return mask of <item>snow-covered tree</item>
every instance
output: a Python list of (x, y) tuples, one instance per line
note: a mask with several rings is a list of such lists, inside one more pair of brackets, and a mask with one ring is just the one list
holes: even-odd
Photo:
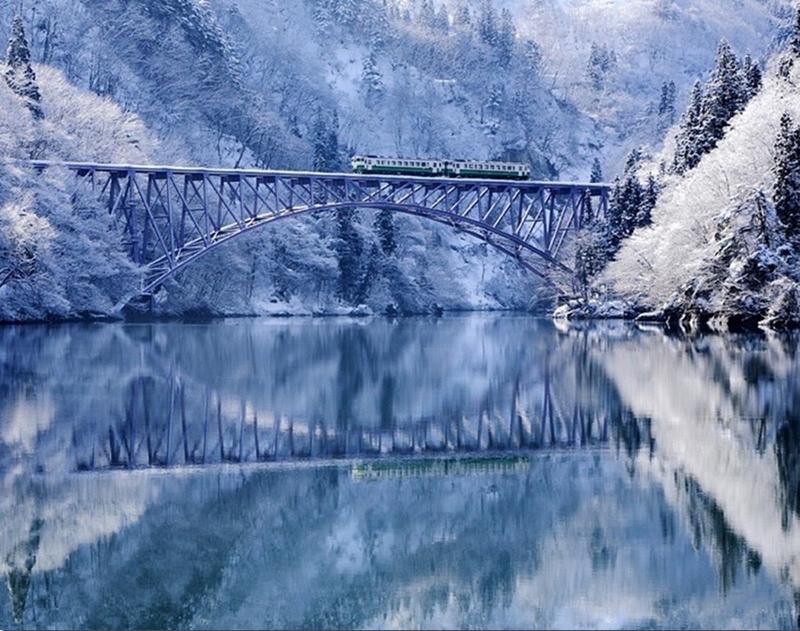
[(22, 18), (18, 14), (13, 19), (11, 32), (6, 53), (4, 77), (10, 88), (19, 96), (25, 99), (26, 105), (36, 119), (43, 119), (44, 115), (41, 105), (41, 96), (34, 71), (30, 62), (30, 50), (25, 36)]
[(676, 110), (675, 112), (676, 88), (674, 81), (670, 81), (662, 83), (660, 98), (658, 108), (659, 125), (663, 130), (669, 127), (675, 122)]
[(740, 64), (727, 41), (723, 39), (718, 46), (715, 64), (710, 77), (705, 87), (700, 116), (703, 137), (709, 143), (704, 152), (710, 150), (723, 137), (728, 123), (733, 116), (742, 110), (747, 101), (745, 87)]
[(615, 51), (609, 49), (605, 44), (601, 45), (593, 41), (591, 47), (587, 67), (588, 74), (592, 88), (597, 91), (601, 90), (606, 84), (607, 76), (617, 67), (617, 59)]
[(513, 17), (508, 9), (504, 8), (501, 12), (499, 22), (495, 45), (496, 54), (499, 65), (503, 68), (507, 68), (511, 62), (514, 54), (516, 39), (516, 29), (514, 25)]
[(603, 181), (603, 176), (601, 164), (599, 158), (595, 157), (592, 164), (589, 181), (592, 183), (598, 183)]
[(328, 119), (320, 109), (318, 109), (313, 123), (313, 170), (323, 172), (330, 172), (341, 171), (343, 167), (343, 161), (339, 145), (339, 131), (338, 114), (334, 110)]
[(789, 50), (795, 58), (800, 58), (800, 7), (799, 5), (795, 12), (794, 20), (789, 43)]
[(759, 64), (752, 60), (749, 54), (746, 54), (742, 63), (742, 75), (744, 84), (745, 100), (748, 101), (759, 92), (762, 86), (763, 80), (762, 72)]
[(704, 136), (704, 126), (701, 118), (704, 96), (703, 85), (698, 79), (693, 86), (691, 93), (689, 106), (681, 118), (680, 126), (676, 139), (676, 149), (673, 162), (674, 170), (678, 173), (683, 173), (695, 167), (699, 162), (708, 144)]
[(393, 255), (397, 248), (397, 240), (395, 232), (395, 228), (393, 214), (390, 210), (382, 209), (375, 215), (374, 228), (377, 233), (382, 251), (384, 255), (389, 256)]
[(633, 149), (628, 155), (622, 179), (616, 178), (609, 203), (607, 217), (607, 224), (608, 240), (612, 249), (616, 249), (622, 240), (632, 234), (635, 227), (646, 224), (641, 222), (649, 219), (650, 208), (646, 205), (650, 203), (645, 196), (645, 190), (638, 179), (637, 172), (641, 158), (641, 152), (637, 149)]
[(435, 27), (436, 17), (436, 12), (434, 8), (432, 0), (422, 0), (416, 15), (415, 20), (418, 25), (426, 29), (432, 29)]
[(652, 221), (652, 211), (655, 207), (657, 202), (660, 188), (658, 183), (654, 175), (650, 174), (643, 189), (639, 206), (635, 222), (635, 227), (644, 227), (650, 225)]
[(784, 227), (788, 238), (800, 244), (800, 127), (796, 126), (788, 112), (784, 112), (781, 118), (779, 131), (775, 146), (775, 164), (774, 168), (775, 178), (773, 197), (776, 212)]
[(673, 162), (674, 171), (682, 174), (696, 166), (704, 155), (713, 149), (724, 136), (731, 118), (744, 109), (750, 98), (759, 91), (761, 83), (761, 75), (759, 67), (748, 56), (741, 64), (724, 38), (718, 45), (714, 67), (708, 81), (703, 86), (699, 80), (695, 82), (690, 99), (690, 104), (681, 119), (680, 128), (676, 138), (676, 150)]
[(339, 273), (337, 295), (342, 301), (348, 304), (355, 305), (362, 303), (369, 290), (363, 258), (364, 248), (364, 243), (356, 227), (359, 217), (358, 213), (353, 208), (346, 208), (337, 211), (336, 215), (337, 235), (335, 249), (337, 256)]
[(457, 27), (468, 28), (471, 24), (471, 13), (468, 5), (463, 2), (463, 0), (456, 6), (453, 19), (453, 25)]
[(371, 108), (375, 106), (383, 95), (385, 91), (382, 74), (378, 68), (376, 56), (374, 51), (370, 51), (369, 55), (364, 59), (361, 78), (362, 86), (366, 105)]

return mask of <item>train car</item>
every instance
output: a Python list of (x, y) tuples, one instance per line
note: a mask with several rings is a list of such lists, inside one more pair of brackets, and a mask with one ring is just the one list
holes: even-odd
[(500, 179), (527, 180), (530, 175), (530, 165), (523, 163), (496, 161), (458, 160), (446, 161), (447, 175), (451, 177), (485, 178)]
[(445, 165), (444, 161), (433, 159), (419, 159), (372, 156), (354, 156), (351, 161), (354, 173), (375, 174), (408, 175), (441, 177), (445, 175)]
[(497, 161), (425, 159), (400, 158), (376, 156), (354, 156), (351, 161), (354, 173), (401, 175), (411, 175), (433, 177), (477, 178), (525, 180), (530, 177), (530, 166), (524, 163)]

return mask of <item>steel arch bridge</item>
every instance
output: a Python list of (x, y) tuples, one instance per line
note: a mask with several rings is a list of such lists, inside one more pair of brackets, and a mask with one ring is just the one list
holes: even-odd
[[(559, 258), (568, 234), (607, 212), (609, 184), (438, 178), (355, 174), (78, 163), (58, 163), (74, 172), (105, 204), (126, 238), (132, 260), (146, 269), (141, 293), (150, 293), (171, 276), (207, 252), (255, 228), (277, 220), (309, 212), (360, 208), (383, 209), (425, 217), (472, 235), (518, 260), (523, 266), (552, 284), (553, 272), (565, 274), (572, 281), (572, 269)], [(57, 164), (39, 161), (33, 164), (40, 170)]]

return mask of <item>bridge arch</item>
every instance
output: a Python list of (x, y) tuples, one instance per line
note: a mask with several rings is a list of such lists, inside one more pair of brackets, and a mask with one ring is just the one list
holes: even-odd
[[(466, 179), (227, 169), (69, 163), (62, 165), (70, 169), (104, 202), (126, 239), (133, 260), (146, 268), (141, 293), (150, 293), (171, 276), (219, 246), (254, 229), (282, 219), (309, 213), (355, 208), (382, 209), (419, 216), (444, 224), (480, 239), (520, 262), (525, 268), (549, 282), (553, 271), (571, 275), (571, 268), (559, 257), (568, 235), (607, 211), (609, 188), (607, 184)], [(38, 162), (35, 166), (45, 169), (50, 163)]]
[(510, 234), (491, 226), (486, 226), (471, 218), (455, 217), (448, 213), (424, 207), (381, 202), (377, 203), (340, 203), (303, 208), (294, 208), (283, 214), (258, 217), (243, 227), (234, 223), (226, 225), (210, 235), (209, 244), (204, 244), (200, 237), (184, 244), (171, 265), (167, 256), (163, 255), (149, 263), (142, 289), (143, 293), (149, 293), (175, 274), (206, 254), (246, 233), (266, 226), (276, 221), (314, 213), (353, 209), (388, 210), (399, 213), (423, 217), (438, 223), (444, 224), (477, 238), (515, 259), (524, 267), (544, 280), (549, 280), (545, 273), (530, 261), (530, 257), (536, 257), (567, 274), (571, 273), (571, 269), (545, 251)]

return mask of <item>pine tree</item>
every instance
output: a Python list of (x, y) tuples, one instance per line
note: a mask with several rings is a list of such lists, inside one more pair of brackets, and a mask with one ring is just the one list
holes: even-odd
[(337, 239), (335, 248), (338, 260), (339, 274), (337, 294), (342, 301), (351, 304), (358, 304), (362, 302), (368, 289), (364, 284), (364, 276), (362, 272), (362, 263), (363, 243), (360, 236), (353, 223), (358, 219), (355, 210), (351, 208), (344, 208), (337, 211), (336, 215), (337, 223)]
[(630, 236), (639, 224), (640, 218), (645, 200), (645, 191), (638, 179), (637, 172), (642, 155), (638, 149), (633, 149), (627, 158), (622, 180), (616, 178), (612, 190), (607, 213), (607, 230), (608, 240), (613, 252), (617, 249), (622, 240)]
[(691, 93), (689, 106), (681, 119), (680, 128), (676, 138), (676, 151), (673, 163), (674, 170), (680, 175), (693, 168), (698, 164), (703, 153), (703, 148), (707, 143), (702, 139), (703, 127), (701, 120), (701, 114), (704, 95), (702, 83), (698, 79), (694, 85)]
[(365, 101), (368, 107), (374, 107), (379, 101), (384, 93), (384, 87), (382, 79), (382, 75), (378, 67), (375, 53), (372, 50), (369, 55), (364, 60), (361, 79), (364, 92)]
[(453, 22), (454, 26), (468, 28), (471, 24), (471, 16), (469, 7), (462, 1), (457, 5), (454, 15)]
[(799, 5), (795, 13), (795, 17), (789, 46), (790, 51), (795, 58), (800, 58), (800, 7)]
[(312, 131), (313, 139), (313, 170), (320, 172), (333, 172), (342, 170), (342, 158), (339, 147), (338, 138), (338, 115), (334, 110), (329, 123), (319, 108), (314, 120)]
[(746, 100), (748, 101), (757, 94), (760, 90), (763, 82), (761, 69), (758, 63), (753, 62), (753, 61), (748, 53), (744, 58), (742, 65), (742, 77), (744, 85), (744, 89)]
[(490, 46), (495, 46), (498, 38), (498, 21), (496, 12), (492, 0), (484, 0), (482, 4), (478, 20), (478, 33), (482, 41)]
[(327, 161), (326, 170), (336, 172), (343, 170), (343, 162), (339, 144), (339, 140), (338, 136), (339, 130), (339, 124), (338, 113), (334, 110), (332, 114), (330, 127), (327, 138)]
[(731, 118), (743, 109), (753, 93), (749, 85), (760, 85), (760, 71), (752, 62), (746, 67), (739, 62), (726, 40), (721, 40), (717, 50), (715, 65), (708, 82), (703, 87), (698, 80), (693, 87), (690, 105), (681, 120), (680, 130), (676, 138), (676, 152), (673, 164), (674, 170), (679, 173), (683, 173), (697, 165), (703, 155), (711, 151), (724, 136)]
[(705, 88), (700, 117), (703, 130), (703, 138), (706, 143), (703, 153), (710, 151), (725, 134), (725, 130), (731, 118), (737, 113), (742, 110), (746, 101), (744, 84), (740, 70), (740, 64), (727, 41), (723, 39), (718, 46), (715, 66)]
[(20, 16), (16, 15), (13, 20), (11, 35), (9, 39), (6, 55), (6, 67), (4, 77), (11, 90), (24, 99), (28, 108), (37, 120), (45, 117), (40, 103), (41, 97), (34, 71), (30, 63), (30, 52), (24, 31), (23, 23)]
[(785, 112), (781, 119), (779, 132), (775, 147), (775, 181), (773, 197), (776, 212), (784, 227), (788, 238), (796, 241), (800, 236), (800, 128), (796, 127), (789, 113)]
[(598, 183), (603, 181), (602, 169), (600, 163), (599, 158), (594, 158), (592, 165), (589, 179), (590, 183)]
[(313, 170), (319, 172), (324, 172), (328, 170), (328, 166), (329, 160), (328, 156), (327, 127), (321, 111), (318, 109), (314, 122), (313, 131)]
[(420, 7), (415, 20), (418, 25), (424, 28), (429, 29), (434, 27), (436, 16), (432, 1), (430, 0), (422, 0)]
[(443, 3), (438, 8), (434, 17), (433, 25), (432, 25), (435, 32), (444, 34), (448, 32), (450, 28), (450, 23), (446, 7)]
[(516, 29), (513, 22), (513, 17), (508, 9), (504, 8), (501, 12), (499, 24), (495, 46), (499, 65), (504, 68), (508, 66), (513, 58), (516, 38)]
[(387, 209), (381, 209), (377, 214), (374, 221), (374, 228), (378, 234), (379, 240), (383, 254), (387, 256), (392, 256), (395, 252), (397, 247), (393, 217), (393, 213)]
[(647, 182), (643, 190), (636, 218), (635, 227), (645, 227), (651, 224), (652, 220), (652, 211), (656, 204), (660, 188), (654, 176), (651, 174), (647, 177)]
[(664, 128), (671, 126), (675, 120), (675, 110), (676, 88), (674, 81), (662, 83), (660, 99), (658, 109), (658, 116)]
[(601, 90), (605, 84), (606, 76), (616, 67), (617, 61), (615, 52), (609, 49), (604, 45), (600, 46), (595, 41), (591, 46), (587, 69), (592, 88), (597, 91)]

